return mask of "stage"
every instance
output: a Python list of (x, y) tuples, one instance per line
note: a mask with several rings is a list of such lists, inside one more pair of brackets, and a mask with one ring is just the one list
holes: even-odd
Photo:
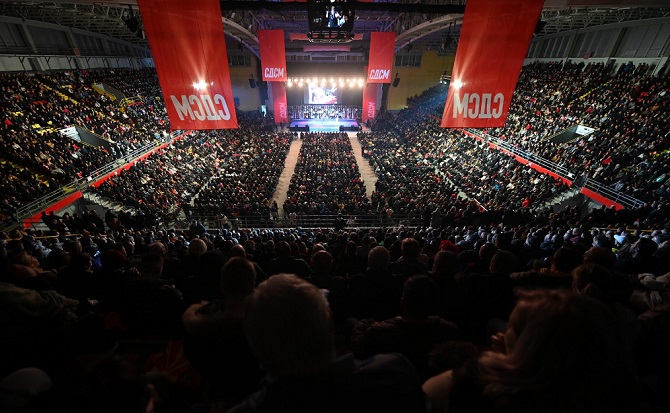
[(359, 131), (359, 125), (355, 119), (327, 118), (322, 119), (299, 119), (291, 121), (290, 126), (290, 130), (295, 131), (316, 131), (335, 132), (339, 131), (342, 126), (344, 131)]

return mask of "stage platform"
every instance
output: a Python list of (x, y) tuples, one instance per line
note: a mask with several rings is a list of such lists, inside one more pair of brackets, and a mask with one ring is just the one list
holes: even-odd
[(324, 119), (303, 119), (293, 120), (290, 124), (290, 129), (293, 131), (307, 131), (307, 126), (309, 131), (336, 132), (339, 131), (342, 126), (344, 131), (359, 131), (359, 125), (355, 119), (340, 119), (326, 118)]

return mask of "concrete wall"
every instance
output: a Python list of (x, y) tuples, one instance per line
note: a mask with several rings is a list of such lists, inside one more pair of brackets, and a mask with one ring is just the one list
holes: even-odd
[(424, 51), (422, 55), (421, 67), (394, 67), (394, 79), (397, 72), (400, 81), (398, 87), (390, 87), (389, 92), (387, 109), (391, 111), (399, 110), (405, 107), (407, 98), (420, 94), (427, 89), (438, 84), (440, 77), (445, 71), (450, 75), (452, 71), (455, 55), (444, 56), (440, 56), (434, 51)]
[(258, 85), (254, 88), (251, 88), (248, 81), (253, 73), (254, 78), (257, 82), (259, 79), (257, 75), (258, 60), (252, 57), (251, 62), (251, 66), (242, 66), (230, 67), (230, 76), (233, 89), (233, 94), (236, 99), (239, 99), (239, 105), (238, 109), (244, 111), (254, 111), (258, 110), (261, 104), (260, 93), (260, 89)]

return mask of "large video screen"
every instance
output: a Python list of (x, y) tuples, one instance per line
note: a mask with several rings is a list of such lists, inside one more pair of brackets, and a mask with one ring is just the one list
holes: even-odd
[(310, 82), (308, 90), (308, 100), (309, 104), (338, 104), (337, 93), (337, 86), (320, 86)]
[(329, 0), (323, 1), (317, 0), (313, 0), (308, 2), (308, 10), (309, 28), (310, 32), (331, 31), (337, 31), (350, 32), (353, 28), (355, 8), (354, 7), (355, 2), (344, 0)]

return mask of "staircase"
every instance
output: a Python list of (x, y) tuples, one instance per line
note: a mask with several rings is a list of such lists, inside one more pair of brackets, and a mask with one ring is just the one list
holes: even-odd
[(573, 207), (581, 204), (581, 200), (580, 193), (581, 187), (577, 187), (573, 186), (565, 192), (562, 193), (546, 201), (542, 204), (535, 208), (541, 210), (551, 206), (556, 212), (564, 210), (569, 207)]
[(364, 184), (366, 189), (366, 195), (369, 201), (375, 189), (375, 185), (378, 179), (368, 160), (362, 156), (362, 148), (360, 142), (357, 137), (355, 132), (348, 132), (348, 136), (351, 143), (353, 153), (357, 163)]
[(116, 211), (132, 209), (130, 207), (122, 204), (111, 200), (105, 197), (103, 197), (92, 191), (86, 191), (84, 195), (85, 201), (90, 205), (96, 205), (104, 209), (105, 212), (110, 209)]
[(289, 151), (286, 159), (284, 168), (279, 178), (276, 190), (272, 199), (277, 202), (280, 217), (283, 217), (283, 205), (287, 198), (287, 194), (291, 179), (296, 166), (300, 149), (303, 143), (301, 139), (294, 139), (291, 143)]

